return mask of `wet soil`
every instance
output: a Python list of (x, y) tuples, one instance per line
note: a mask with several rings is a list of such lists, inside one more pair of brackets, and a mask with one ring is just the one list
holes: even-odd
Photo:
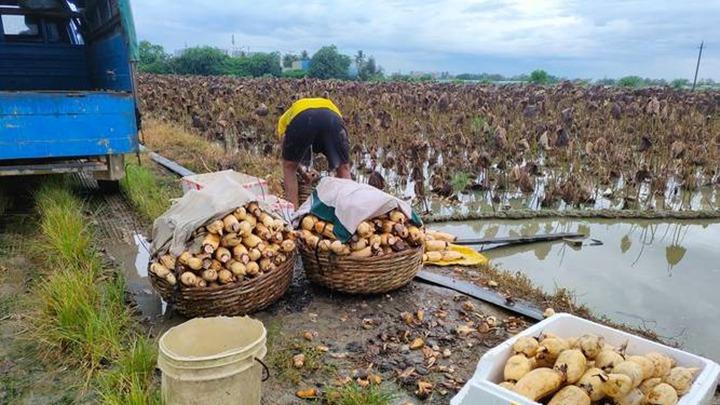
[[(305, 403), (294, 395), (297, 390), (310, 387), (324, 388), (345, 377), (362, 380), (371, 375), (382, 376), (383, 388), (396, 394), (398, 403), (421, 403), (414, 393), (420, 380), (431, 382), (437, 387), (423, 403), (445, 404), (471, 375), (480, 356), (489, 348), (510, 336), (504, 322), (510, 314), (446, 289), (415, 282), (395, 292), (372, 296), (356, 296), (334, 293), (324, 288), (312, 285), (305, 279), (301, 266), (296, 266), (293, 283), (283, 298), (265, 310), (252, 315), (263, 322), (268, 330), (269, 337), (267, 362), (270, 367), (270, 379), (263, 384), (264, 403), (271, 404)], [(151, 288), (143, 269), (137, 269), (138, 258), (146, 257), (141, 246), (124, 238), (106, 247), (108, 253), (126, 274), (129, 292), (137, 305), (138, 312), (145, 324), (156, 338), (169, 328), (187, 320), (164, 304)], [(309, 351), (318, 356), (317, 363), (312, 369), (293, 370), (291, 356)], [(489, 316), (497, 320), (498, 327), (482, 333), (477, 331), (478, 326)], [(425, 349), (410, 350), (410, 345), (417, 337), (423, 340)], [(511, 332), (520, 330), (524, 322), (511, 318)], [(466, 335), (457, 334), (457, 328), (462, 325), (470, 328)], [(414, 314), (410, 325), (403, 321), (403, 313)], [(418, 310), (423, 313), (421, 322), (417, 317)]]
[[(471, 375), (480, 357), (483, 353), (526, 325), (522, 320), (513, 318), (511, 314), (443, 288), (415, 282), (393, 293), (370, 296), (355, 296), (336, 293), (308, 282), (298, 262), (292, 285), (283, 298), (263, 311), (252, 315), (263, 322), (268, 330), (269, 350), (266, 361), (270, 367), (270, 378), (263, 386), (265, 404), (304, 403), (294, 395), (298, 389), (316, 386), (323, 389), (339, 379), (367, 380), (369, 374), (381, 376), (383, 389), (394, 392), (397, 403), (447, 403)], [(169, 328), (187, 320), (177, 314), (154, 293), (147, 277), (148, 242), (143, 236), (149, 234), (149, 229), (120, 195), (101, 195), (92, 197), (90, 205), (98, 228), (104, 231), (98, 235), (99, 244), (107, 259), (124, 272), (127, 283), (128, 296), (135, 306), (140, 319), (154, 337), (158, 337)], [(291, 365), (292, 355), (309, 352), (317, 358), (311, 368), (296, 370)], [(428, 398), (421, 400), (415, 395), (418, 380), (434, 383), (434, 389)], [(496, 326), (481, 333), (477, 330), (487, 318)], [(424, 348), (409, 349), (416, 338), (422, 339)], [(422, 321), (417, 318), (420, 310)]]
[[(389, 294), (362, 297), (335, 293), (307, 282), (298, 263), (292, 285), (283, 298), (265, 310), (253, 315), (264, 323), (268, 331), (268, 354), (266, 361), (270, 368), (270, 378), (263, 385), (264, 403), (273, 404), (307, 403), (294, 395), (297, 390), (313, 387), (323, 390), (348, 379), (363, 382), (371, 375), (381, 376), (383, 389), (395, 393), (397, 404), (414, 403), (446, 404), (472, 374), (479, 359), (484, 352), (529, 324), (505, 311), (444, 288), (416, 282)], [(186, 320), (163, 302), (152, 290), (147, 279), (147, 241), (142, 237), (150, 233), (149, 224), (144, 223), (121, 196), (106, 196), (96, 199), (96, 211), (102, 213), (100, 227), (111, 231), (102, 243), (108, 255), (125, 274), (129, 293), (137, 307), (140, 318), (153, 336), (160, 336), (165, 330)], [(314, 364), (299, 370), (292, 368), (292, 356), (297, 354), (315, 355)], [(472, 269), (429, 269), (450, 276), (472, 279)], [(432, 382), (434, 389), (428, 398), (420, 399), (415, 393), (418, 381)], [(417, 338), (422, 339), (424, 348), (412, 350), (409, 345)], [(497, 322), (497, 327), (487, 330), (487, 319)], [(418, 311), (422, 311), (423, 321), (418, 320)]]
[(32, 308), (30, 287), (42, 277), (40, 269), (33, 260), (31, 247), (27, 241), (38, 236), (33, 233), (36, 226), (29, 197), (19, 192), (10, 201), (10, 206), (0, 217), (0, 343), (0, 404), (50, 404), (91, 403), (91, 395), (82, 387), (86, 378), (73, 370), (44, 360), (37, 344), (29, 334), (30, 319)]
[[(265, 360), (270, 369), (270, 379), (263, 384), (263, 403), (272, 404), (308, 403), (295, 397), (296, 390), (315, 386), (323, 390), (348, 379), (363, 382), (380, 375), (383, 389), (394, 393), (396, 404), (415, 403), (446, 404), (472, 374), (479, 359), (485, 351), (529, 325), (526, 321), (512, 317), (510, 313), (446, 289), (417, 282), (389, 294), (362, 297), (335, 293), (309, 283), (298, 264), (292, 285), (283, 298), (265, 310), (253, 315), (264, 323), (268, 331), (268, 355)], [(0, 403), (74, 403), (88, 401), (74, 389), (85, 380), (69, 370), (55, 370), (37, 363), (34, 348), (21, 338), (26, 319), (4, 305), (25, 294), (33, 276), (31, 261), (19, 247), (7, 241), (23, 241), (19, 234), (31, 228), (26, 219), (15, 225), (11, 232), (6, 224), (0, 231), (0, 335), (6, 344), (0, 346)], [(145, 235), (149, 235), (150, 225), (139, 217), (121, 195), (104, 195), (95, 193), (93, 183), (84, 184), (90, 214), (98, 231), (97, 244), (107, 261), (123, 271), (127, 282), (128, 302), (136, 308), (138, 317), (151, 335), (157, 337), (169, 328), (185, 321), (155, 294), (149, 284), (146, 271), (147, 255)], [(418, 381), (433, 383), (433, 389), (427, 398), (421, 399), (416, 394)], [(292, 356), (302, 353), (313, 359), (300, 369), (292, 368)], [(452, 270), (443, 270), (444, 274), (453, 275)]]

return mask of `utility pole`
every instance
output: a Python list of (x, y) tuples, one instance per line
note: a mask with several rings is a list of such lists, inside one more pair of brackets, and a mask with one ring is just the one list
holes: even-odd
[(701, 41), (701, 45), (700, 45), (698, 58), (692, 87), (692, 91), (694, 91), (696, 86), (697, 78), (703, 49), (704, 41)]

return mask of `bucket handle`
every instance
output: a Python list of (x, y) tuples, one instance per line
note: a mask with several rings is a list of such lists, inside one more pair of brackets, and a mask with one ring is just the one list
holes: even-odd
[(264, 372), (265, 376), (263, 377), (261, 381), (263, 382), (267, 381), (270, 377), (270, 374), (269, 369), (265, 363), (263, 361), (256, 357), (254, 357), (254, 360), (261, 364), (264, 370)]

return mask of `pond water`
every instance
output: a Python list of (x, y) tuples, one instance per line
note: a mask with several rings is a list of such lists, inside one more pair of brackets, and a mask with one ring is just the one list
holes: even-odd
[[(637, 184), (621, 176), (601, 185), (596, 179), (586, 178), (579, 182), (583, 191), (577, 198), (568, 197), (574, 204), (565, 202), (558, 186), (570, 175), (565, 167), (546, 167), (541, 156), (534, 162), (525, 161), (522, 165), (533, 164), (540, 168), (531, 178), (528, 188), (522, 191), (517, 181), (508, 181), (508, 170), (495, 168), (480, 171), (477, 175), (456, 172), (450, 182), (453, 190), (452, 194), (458, 204), (448, 206), (447, 201), (440, 200), (430, 192), (432, 188), (430, 180), (434, 171), (426, 159), (421, 167), (425, 193), (429, 198), (425, 201), (417, 196), (411, 168), (401, 175), (395, 170), (385, 168), (376, 164), (383, 157), (380, 149), (378, 159), (374, 159), (368, 154), (356, 156), (359, 165), (354, 167), (354, 174), (359, 182), (367, 182), (371, 168), (375, 168), (385, 179), (387, 191), (406, 200), (413, 200), (419, 210), (427, 209), (429, 204), (433, 213), (442, 215), (480, 211), (489, 212), (501, 209), (516, 209), (535, 210), (546, 209), (568, 210), (572, 209), (591, 210), (607, 209), (612, 210), (631, 210), (694, 211), (716, 209), (720, 207), (720, 188), (716, 187), (720, 180), (719, 170), (708, 171), (715, 174), (706, 176), (702, 171), (697, 171), (693, 187), (683, 187), (681, 179), (669, 175), (666, 180), (654, 183), (648, 178)], [(436, 153), (437, 167), (442, 167), (443, 153)]]
[(614, 320), (655, 330), (659, 335), (678, 342), (686, 350), (720, 361), (720, 264), (720, 223), (708, 221), (665, 221), (639, 220), (635, 221), (564, 219), (537, 219), (517, 221), (477, 221), (434, 224), (432, 228), (446, 231), (462, 237), (495, 237), (529, 235), (558, 232), (580, 232), (603, 243), (598, 245), (587, 239), (582, 246), (574, 247), (562, 241), (492, 249), (486, 252), (493, 264), (504, 270), (523, 272), (548, 293), (554, 291), (557, 286), (573, 290), (578, 302), (586, 304), (597, 314), (604, 314)]

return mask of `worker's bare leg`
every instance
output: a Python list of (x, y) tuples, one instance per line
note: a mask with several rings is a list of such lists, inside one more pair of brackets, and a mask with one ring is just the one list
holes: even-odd
[(351, 176), (350, 167), (349, 163), (345, 163), (340, 165), (339, 165), (336, 170), (335, 177), (347, 179), (351, 179)]
[(299, 201), (298, 190), (297, 169), (299, 164), (300, 163), (286, 160), (282, 160), (283, 168), (284, 184), (286, 199), (294, 205), (295, 209), (299, 208), (298, 199)]

